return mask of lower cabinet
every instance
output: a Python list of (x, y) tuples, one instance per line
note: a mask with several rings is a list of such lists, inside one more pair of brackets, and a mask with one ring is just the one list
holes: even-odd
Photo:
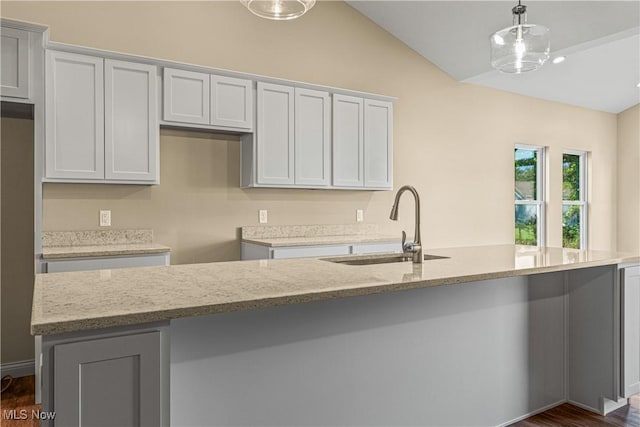
[(357, 255), (379, 253), (402, 253), (401, 242), (389, 242), (361, 243), (353, 243), (318, 245), (296, 246), (288, 246), (272, 247), (251, 243), (241, 242), (241, 260), (298, 258), (313, 257), (353, 255)]
[(42, 411), (46, 413), (56, 412), (53, 422), (44, 420), (42, 426), (56, 425), (68, 427), (83, 426), (156, 427), (168, 425), (168, 379), (169, 371), (168, 322), (165, 326), (138, 331), (134, 329), (110, 335), (101, 331), (64, 336), (43, 336), (43, 359), (41, 375)]
[(170, 264), (170, 253), (160, 253), (161, 254), (102, 257), (74, 258), (63, 259), (45, 260), (44, 271), (48, 273), (112, 269), (138, 267), (161, 266)]
[(640, 266), (632, 266), (621, 269), (622, 291), (622, 296), (623, 300), (622, 309), (622, 339), (623, 347), (622, 355), (623, 359), (622, 368), (622, 396), (627, 397), (640, 392)]

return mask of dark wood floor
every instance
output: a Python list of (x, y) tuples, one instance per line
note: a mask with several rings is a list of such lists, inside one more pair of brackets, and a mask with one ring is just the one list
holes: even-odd
[(630, 404), (611, 413), (605, 417), (596, 414), (578, 407), (568, 404), (564, 404), (527, 419), (511, 425), (510, 427), (620, 427), (640, 427), (640, 395), (636, 395), (630, 399)]
[[(605, 417), (600, 416), (589, 411), (568, 404), (564, 404), (540, 414), (514, 424), (510, 427), (640, 427), (640, 394), (630, 398), (630, 404), (617, 410)], [(32, 410), (40, 410), (40, 405), (35, 405), (35, 382), (34, 375), (15, 379), (12, 384), (1, 396), (0, 405), (3, 416), (0, 416), (0, 426), (7, 427), (39, 427), (39, 422), (35, 420), (11, 420), (4, 417), (5, 411), (14, 409), (18, 411), (25, 409), (30, 416)]]
[[(8, 389), (2, 393), (0, 400), (0, 426), (5, 427), (40, 427), (39, 420), (31, 418), (32, 411), (39, 411), (41, 406), (35, 404), (35, 376), (27, 376), (14, 379)], [(22, 414), (26, 414), (26, 419), (12, 419), (8, 411), (16, 410), (14, 418), (21, 418)], [(3, 388), (5, 384), (3, 380), (2, 384)]]

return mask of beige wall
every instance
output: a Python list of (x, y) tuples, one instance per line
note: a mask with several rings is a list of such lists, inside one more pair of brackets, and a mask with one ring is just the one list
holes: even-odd
[(618, 175), (617, 197), (618, 201), (617, 209), (618, 217), (618, 250), (640, 253), (640, 104), (618, 114), (618, 165), (617, 169)]
[(2, 265), (1, 278), (1, 359), (3, 363), (24, 360), (33, 359), (33, 339), (29, 334), (34, 271), (33, 255), (34, 251), (34, 237), (33, 220), (34, 198), (33, 158), (34, 154), (33, 135), (33, 121), (24, 119), (2, 118), (0, 122), (1, 156), (1, 206), (2, 204), (0, 259)]
[[(51, 40), (390, 95), (399, 97), (395, 107), (395, 188), (409, 182), (419, 189), (423, 202), (423, 239), (427, 247), (512, 243), (513, 239), (513, 144), (522, 143), (549, 146), (549, 178), (548, 244), (561, 244), (561, 198), (560, 173), (562, 147), (591, 151), (591, 247), (605, 249), (616, 248), (616, 116), (539, 100), (457, 82), (343, 2), (321, 2), (306, 16), (294, 22), (272, 22), (254, 17), (238, 2), (108, 2), (2, 2), (2, 16), (50, 25)], [(412, 233), (410, 200), (406, 200), (399, 225), (387, 220), (394, 193), (255, 189), (239, 189), (239, 149), (237, 140), (194, 132), (161, 131), (161, 186), (46, 185), (44, 191), (44, 230), (97, 228), (98, 209), (112, 209), (114, 227), (153, 227), (159, 242), (172, 246), (174, 263), (238, 259), (237, 226), (257, 224), (258, 209), (268, 209), (271, 224), (333, 223), (354, 222), (356, 208), (365, 209), (365, 221), (379, 223), (385, 231), (399, 234), (401, 227)]]

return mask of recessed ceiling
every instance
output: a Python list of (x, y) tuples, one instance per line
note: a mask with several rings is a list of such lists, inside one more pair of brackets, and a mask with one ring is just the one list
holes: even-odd
[(559, 64), (546, 63), (539, 71), (520, 75), (509, 75), (493, 70), (489, 63), (489, 36), (494, 32), (512, 24), (511, 9), (517, 1), (365, 1), (349, 0), (349, 4), (457, 80), (597, 110), (618, 113), (640, 102), (640, 89), (636, 86), (640, 81), (640, 0), (620, 1), (524, 1), (528, 8), (528, 22), (544, 25), (550, 29), (552, 56), (565, 55), (567, 60)]

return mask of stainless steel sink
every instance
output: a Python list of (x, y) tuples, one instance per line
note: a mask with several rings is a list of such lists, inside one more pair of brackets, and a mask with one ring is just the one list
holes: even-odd
[[(324, 258), (321, 260), (348, 265), (370, 265), (401, 262), (411, 262), (412, 258), (411, 255), (397, 254), (383, 254), (379, 255), (365, 255), (345, 257), (328, 258)], [(450, 257), (443, 256), (424, 254), (424, 261), (442, 259), (447, 259)]]

